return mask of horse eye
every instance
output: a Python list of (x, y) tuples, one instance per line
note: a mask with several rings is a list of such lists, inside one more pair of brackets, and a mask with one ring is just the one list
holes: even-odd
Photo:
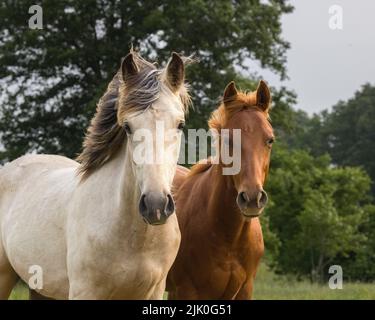
[(125, 132), (129, 135), (131, 134), (131, 130), (129, 124), (128, 123), (124, 123), (124, 128)]
[(267, 140), (267, 145), (271, 146), (274, 142), (275, 139), (273, 137)]
[(183, 130), (185, 126), (185, 123), (184, 122), (180, 122), (178, 126), (179, 131), (180, 130)]

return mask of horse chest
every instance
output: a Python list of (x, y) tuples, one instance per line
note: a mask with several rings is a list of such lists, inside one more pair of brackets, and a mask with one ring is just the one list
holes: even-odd
[(164, 243), (162, 236), (159, 236), (159, 246), (153, 245), (153, 241), (132, 242), (118, 241), (114, 241), (110, 246), (104, 241), (100, 241), (93, 239), (89, 241), (90, 245), (89, 252), (86, 256), (90, 257), (89, 261), (83, 261), (84, 263), (77, 269), (79, 273), (83, 266), (90, 280), (88, 285), (94, 287), (97, 292), (99, 287), (101, 292), (96, 294), (105, 298), (116, 299), (146, 299), (150, 298), (154, 291), (163, 284), (169, 269), (177, 253), (179, 240), (179, 235), (174, 236), (169, 235), (170, 241)]
[(218, 268), (216, 275), (216, 282), (218, 291), (221, 293), (220, 298), (227, 299), (232, 299), (238, 292), (246, 281), (247, 277), (246, 271), (244, 267), (240, 264), (238, 260), (234, 259), (230, 262), (225, 264)]
[(110, 262), (105, 260), (97, 260), (95, 265), (91, 264), (85, 268), (85, 275), (86, 281), (81, 282), (82, 272), (77, 273), (78, 279), (73, 278), (74, 285), (71, 294), (71, 298), (86, 298), (86, 292), (95, 293), (95, 299), (149, 299), (166, 276), (165, 266), (157, 261), (148, 259), (146, 260), (140, 255), (135, 255), (131, 257), (124, 256), (119, 259), (114, 259)]
[(149, 294), (153, 292), (154, 289), (167, 274), (162, 265), (154, 264), (147, 264), (140, 261), (138, 265), (133, 265), (119, 271), (116, 276), (112, 278), (113, 296), (116, 299), (142, 299), (149, 298)]
[[(149, 227), (142, 221), (132, 228), (121, 228), (127, 223), (119, 224), (110, 223), (100, 226), (96, 225), (85, 230), (78, 229), (74, 230), (77, 238), (81, 237), (87, 238), (84, 242), (74, 241), (68, 249), (69, 261), (69, 278), (72, 286), (76, 287), (71, 295), (75, 298), (86, 298), (85, 293), (95, 291), (95, 297), (106, 299), (146, 299), (152, 297), (160, 299), (160, 295), (154, 295), (155, 290), (163, 286), (168, 272), (177, 254), (180, 236), (176, 218), (171, 216), (166, 224), (156, 227)], [(81, 280), (83, 272), (86, 278)]]
[[(247, 273), (245, 268), (236, 257), (231, 256), (231, 257), (226, 256), (226, 259), (216, 257), (216, 259), (212, 257), (207, 260), (211, 262), (209, 269), (207, 264), (205, 268), (200, 268), (200, 272), (196, 274), (194, 283), (199, 287), (196, 287), (197, 291), (202, 299), (233, 299), (243, 286), (247, 279)], [(203, 285), (197, 285), (202, 283)]]

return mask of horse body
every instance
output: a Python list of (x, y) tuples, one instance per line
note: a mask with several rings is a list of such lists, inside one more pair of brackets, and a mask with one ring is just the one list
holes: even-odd
[[(141, 218), (136, 210), (130, 211), (129, 208), (137, 208), (140, 194), (133, 175), (126, 165), (116, 172), (111, 166), (118, 169), (120, 164), (132, 160), (129, 158), (124, 161), (120, 157), (112, 163), (108, 163), (108, 167), (103, 167), (103, 171), (88, 182), (93, 185), (81, 186), (76, 197), (79, 201), (75, 202), (74, 212), (78, 212), (80, 216), (68, 220), (68, 227), (73, 233), (68, 239), (68, 247), (73, 247), (68, 252), (67, 258), (69, 271), (69, 278), (75, 283), (71, 290), (71, 295), (81, 298), (95, 294), (95, 298), (108, 298), (108, 292), (111, 299), (140, 299), (161, 298), (164, 291), (167, 272), (173, 262), (179, 246), (180, 236), (176, 216), (172, 215), (164, 224), (156, 227), (146, 224)], [(107, 177), (111, 174), (110, 178), (102, 182), (101, 173)], [(100, 190), (94, 191), (93, 186), (101, 185)], [(88, 288), (86, 277), (90, 278), (90, 284)], [(105, 203), (113, 204), (109, 209)], [(92, 217), (92, 212), (96, 212), (96, 216)], [(82, 238), (88, 239), (82, 244)], [(88, 226), (83, 229), (82, 224)]]
[[(144, 223), (137, 213), (129, 209), (137, 206), (139, 196), (131, 172), (127, 172), (122, 157), (113, 160), (90, 179), (80, 185), (76, 173), (77, 164), (69, 159), (57, 156), (32, 155), (21, 158), (7, 165), (1, 173), (2, 180), (1, 212), (6, 213), (1, 216), (3, 246), (10, 263), (19, 276), (27, 283), (30, 277), (29, 266), (39, 265), (43, 271), (43, 289), (37, 291), (42, 295), (59, 299), (76, 298), (100, 298), (135, 299), (157, 297), (165, 290), (163, 280), (173, 261), (179, 245), (180, 236), (175, 214), (164, 224), (156, 228)], [(112, 167), (123, 168), (123, 172), (115, 172)], [(159, 249), (161, 245), (166, 254), (160, 254)], [(100, 188), (93, 188), (91, 184), (100, 185)], [(69, 294), (69, 279), (72, 283)], [(42, 203), (38, 200), (43, 193)], [(122, 183), (126, 176), (126, 184)], [(17, 180), (17, 184), (10, 183)]]
[[(28, 284), (31, 275), (29, 267), (36, 266), (42, 270), (42, 286), (35, 289), (38, 294), (55, 299), (162, 299), (165, 287), (166, 276), (176, 256), (180, 241), (180, 233), (174, 209), (174, 203), (169, 192), (176, 166), (180, 140), (178, 126), (184, 117), (183, 103), (178, 96), (180, 88), (183, 84), (183, 61), (174, 53), (164, 72), (159, 72), (154, 66), (133, 53), (124, 59), (121, 69), (124, 85), (119, 79), (121, 73), (115, 76), (98, 106), (97, 113), (92, 122), (79, 163), (64, 157), (48, 155), (27, 155), (5, 165), (0, 172), (0, 299), (7, 298), (19, 276)], [(137, 129), (151, 131), (152, 156), (159, 152), (171, 161), (161, 164), (137, 162), (134, 153), (141, 143), (134, 138)], [(161, 121), (168, 128), (178, 134), (173, 141), (162, 141), (168, 148), (156, 148), (156, 123)], [(143, 105), (136, 106), (138, 97)]]
[[(235, 201), (237, 193), (229, 178), (221, 175), (221, 169), (214, 165), (207, 170), (187, 178), (188, 173), (184, 170), (177, 170), (174, 184), (178, 192), (175, 197), (176, 201), (178, 219), (182, 235), (180, 252), (170, 272), (167, 287), (170, 291), (170, 299), (248, 299), (251, 295), (254, 280), (257, 268), (264, 251), (263, 239), (259, 219), (244, 220), (240, 214)], [(184, 181), (180, 187), (177, 181)], [(202, 211), (202, 202), (206, 204)], [(212, 185), (213, 180), (217, 183)]]
[[(54, 296), (58, 298), (67, 297), (69, 289), (67, 278), (65, 254), (67, 250), (65, 237), (68, 209), (67, 205), (71, 202), (76, 181), (75, 174), (76, 162), (60, 156), (38, 155), (27, 155), (7, 164), (0, 170), (0, 230), (2, 253), (9, 258), (9, 262), (20, 277), (27, 283), (30, 277), (29, 268), (34, 265), (42, 266), (44, 273), (43, 281), (48, 291), (44, 293), (48, 296)], [(5, 257), (0, 262), (5, 262)]]
[[(178, 167), (174, 182), (174, 194), (176, 201), (176, 211), (182, 236), (179, 253), (168, 275), (167, 286), (170, 299), (251, 299), (254, 280), (259, 263), (264, 251), (263, 238), (259, 218), (266, 201), (261, 198), (266, 196), (262, 187), (265, 181), (268, 169), (270, 149), (266, 142), (273, 136), (272, 129), (267, 120), (267, 113), (269, 102), (267, 87), (261, 82), (256, 94), (237, 94), (236, 90), (228, 86), (224, 95), (224, 103), (214, 112), (210, 122), (210, 128), (218, 127), (231, 129), (240, 128), (242, 132), (241, 161), (241, 171), (236, 175), (223, 175), (223, 163), (197, 163), (190, 172), (184, 168)], [(262, 109), (262, 100), (265, 96), (268, 101), (264, 101), (266, 107)], [(245, 200), (242, 193), (246, 193)]]

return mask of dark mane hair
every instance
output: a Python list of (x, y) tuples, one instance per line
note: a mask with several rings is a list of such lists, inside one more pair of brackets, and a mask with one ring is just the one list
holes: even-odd
[[(83, 144), (83, 152), (76, 158), (80, 165), (77, 172), (82, 175), (82, 179), (86, 178), (105, 163), (111, 159), (126, 141), (126, 132), (120, 125), (118, 121), (118, 116), (131, 113), (143, 111), (150, 107), (159, 97), (160, 92), (168, 89), (162, 78), (164, 69), (159, 69), (153, 64), (143, 59), (140, 55), (133, 51), (132, 52), (140, 72), (135, 75), (130, 77), (124, 85), (120, 69), (109, 84), (106, 91), (97, 104), (96, 112), (87, 131)], [(188, 93), (187, 85), (183, 84), (179, 92), (182, 103), (184, 107), (184, 111), (187, 112), (190, 102), (190, 97)]]

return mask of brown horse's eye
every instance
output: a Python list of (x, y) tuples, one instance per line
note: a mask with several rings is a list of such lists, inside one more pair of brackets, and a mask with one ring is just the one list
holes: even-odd
[(124, 128), (125, 132), (129, 135), (131, 134), (131, 129), (128, 123), (124, 123)]
[(272, 145), (274, 142), (274, 138), (273, 137), (267, 140), (267, 144), (268, 146), (272, 146)]

